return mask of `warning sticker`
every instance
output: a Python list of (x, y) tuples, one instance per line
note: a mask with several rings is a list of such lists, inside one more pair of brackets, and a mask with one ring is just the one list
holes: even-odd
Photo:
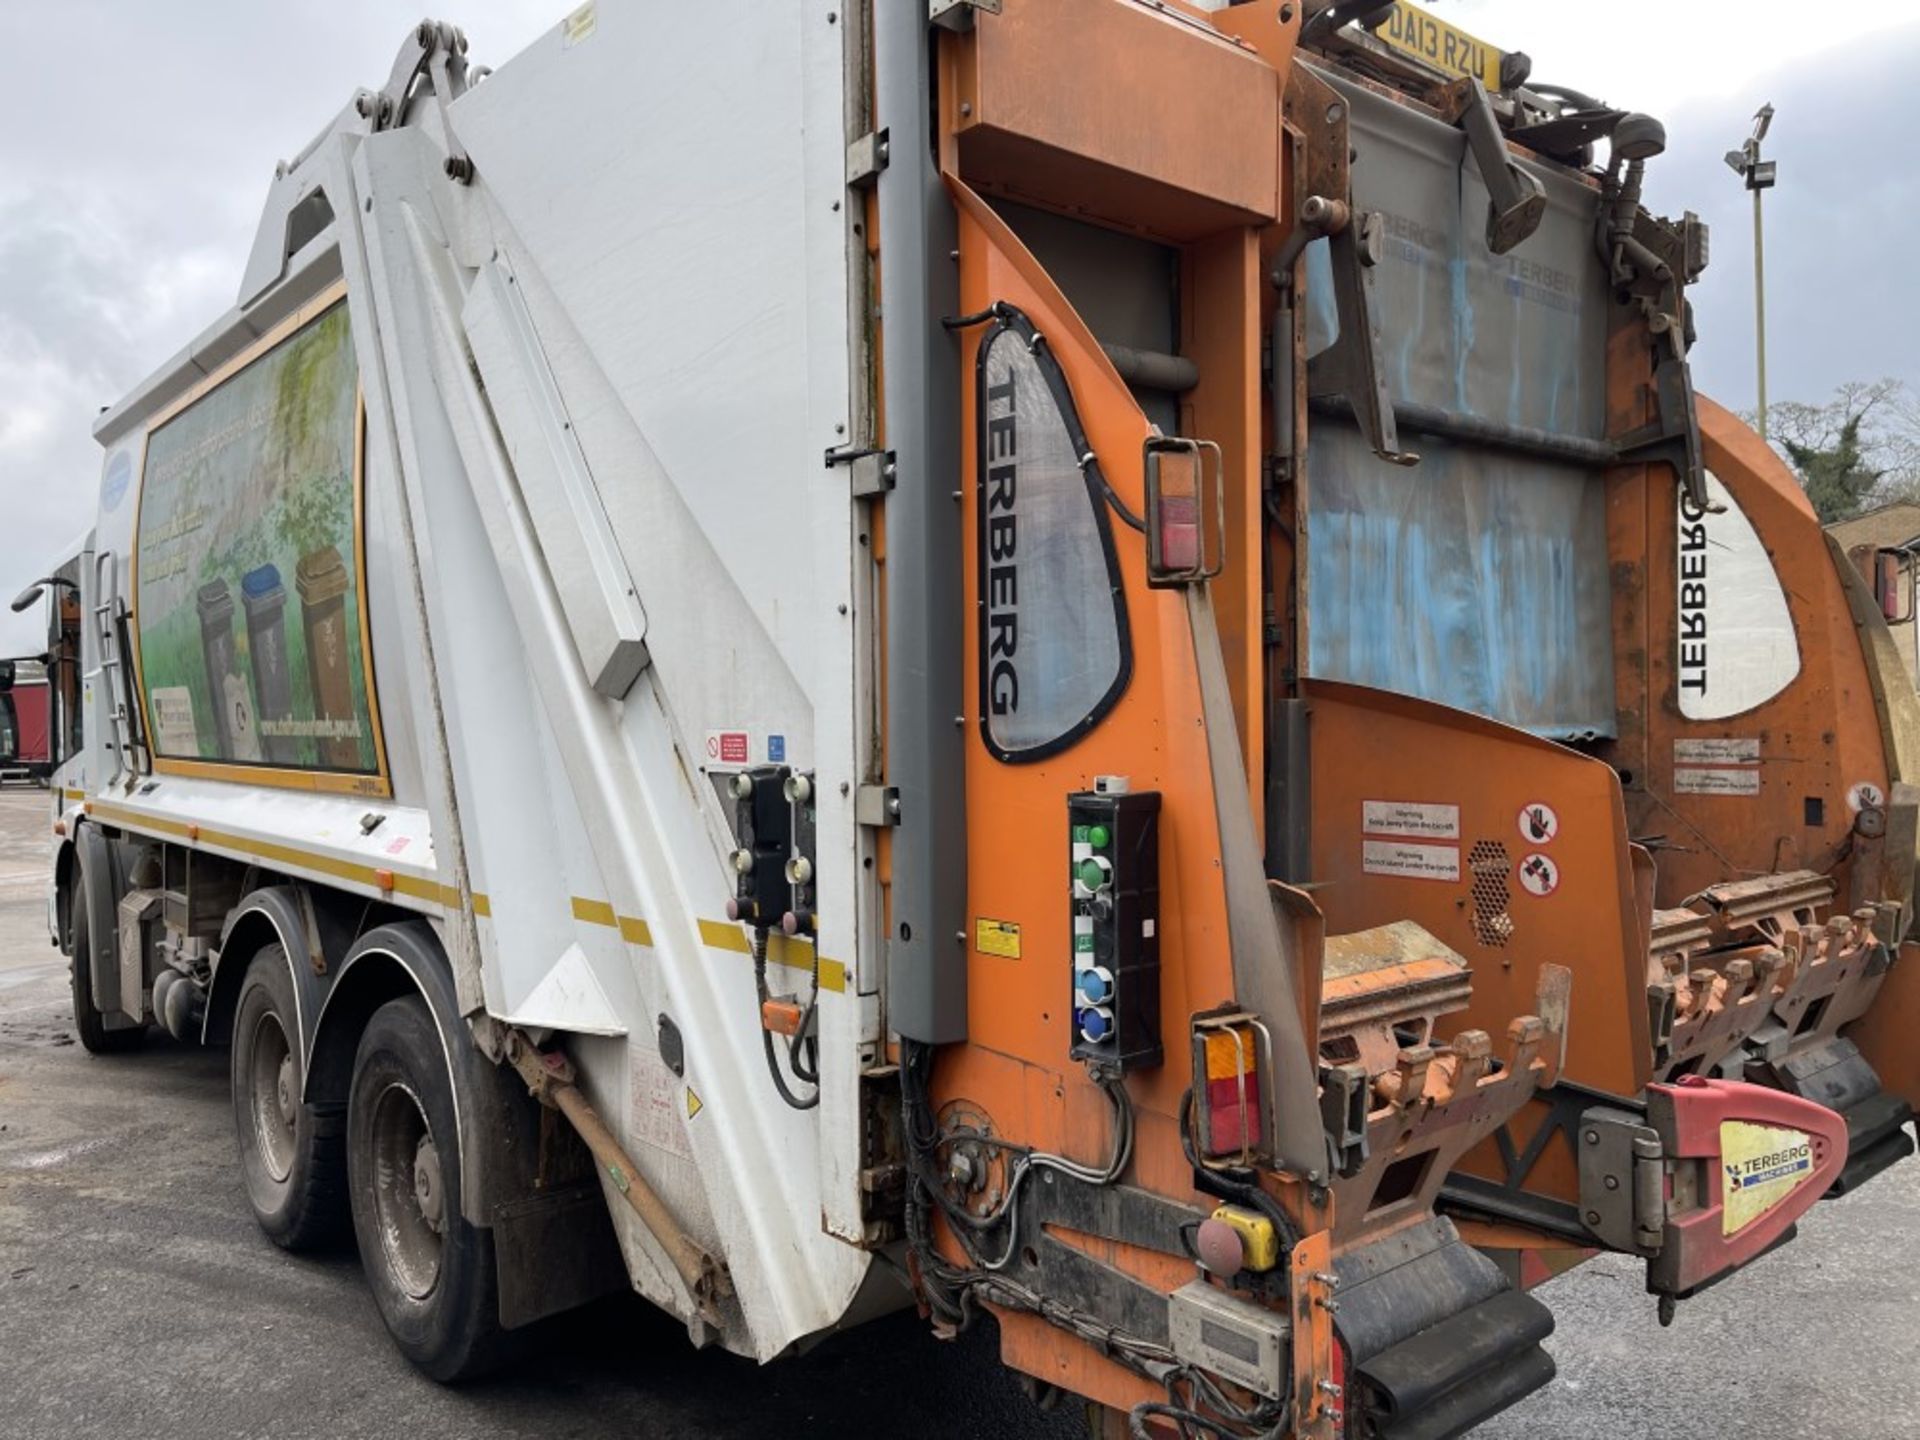
[(691, 1149), (677, 1102), (680, 1080), (650, 1044), (634, 1044), (629, 1047), (631, 1086), (631, 1137), (656, 1149), (691, 1159)]
[(1527, 843), (1537, 845), (1551, 842), (1559, 832), (1559, 819), (1553, 807), (1543, 802), (1534, 802), (1523, 807), (1518, 816), (1517, 823), (1520, 835)]
[(704, 1103), (690, 1084), (686, 1088), (686, 1115), (689, 1120), (695, 1118), (704, 1108)]
[(1800, 1131), (1739, 1121), (1723, 1121), (1719, 1129), (1723, 1178), (1723, 1234), (1732, 1235), (1776, 1208), (1813, 1175), (1814, 1161), (1810, 1135)]
[(983, 918), (976, 918), (976, 949), (982, 954), (1014, 959), (1021, 958), (1021, 931), (1017, 922)]
[(1757, 738), (1707, 738), (1675, 739), (1673, 743), (1673, 791), (1678, 794), (1737, 796), (1757, 796), (1761, 789), (1760, 742)]
[(750, 734), (744, 730), (717, 730), (707, 732), (705, 747), (705, 757), (708, 763), (727, 765), (744, 765), (750, 762)]
[(1459, 805), (1402, 801), (1363, 801), (1363, 833), (1370, 835), (1391, 836), (1421, 839), (1456, 840), (1460, 838)]
[(1522, 887), (1530, 894), (1540, 898), (1550, 896), (1558, 887), (1561, 877), (1558, 865), (1547, 855), (1536, 852), (1524, 856), (1516, 868), (1517, 877)]
[(1753, 796), (1760, 794), (1760, 772), (1757, 766), (1716, 768), (1675, 768), (1672, 789), (1679, 794)]
[(1368, 839), (1363, 841), (1363, 868), (1365, 873), (1440, 881), (1458, 882), (1460, 875), (1460, 859), (1458, 846), (1420, 844)]
[(1885, 795), (1879, 786), (1870, 781), (1861, 781), (1851, 786), (1847, 792), (1847, 801), (1850, 811), (1857, 814), (1864, 809), (1881, 809), (1885, 807)]
[(1674, 739), (1673, 756), (1676, 765), (1758, 764), (1760, 757), (1760, 741), (1756, 738), (1710, 738)]

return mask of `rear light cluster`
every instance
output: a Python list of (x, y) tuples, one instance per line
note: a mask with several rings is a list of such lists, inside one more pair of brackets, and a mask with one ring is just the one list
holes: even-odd
[(1203, 1159), (1233, 1159), (1247, 1164), (1261, 1148), (1264, 1131), (1261, 1097), (1262, 1075), (1260, 1056), (1265, 1044), (1264, 1029), (1248, 1015), (1198, 1021), (1194, 1030), (1198, 1149)]

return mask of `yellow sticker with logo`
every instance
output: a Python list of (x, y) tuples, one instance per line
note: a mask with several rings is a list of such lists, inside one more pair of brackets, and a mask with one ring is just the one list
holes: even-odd
[(1775, 1209), (1813, 1175), (1814, 1159), (1811, 1137), (1802, 1131), (1738, 1121), (1723, 1121), (1720, 1128), (1720, 1145), (1723, 1174), (1723, 1235), (1733, 1235)]
[(1021, 932), (1018, 922), (981, 918), (976, 918), (976, 948), (981, 954), (1013, 959), (1021, 958)]

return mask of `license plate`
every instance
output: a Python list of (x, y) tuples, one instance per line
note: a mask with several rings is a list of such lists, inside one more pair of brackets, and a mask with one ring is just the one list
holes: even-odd
[(1498, 91), (1503, 54), (1497, 48), (1441, 20), (1405, 0), (1398, 1), (1374, 33), (1390, 47), (1450, 76), (1478, 78), (1489, 91)]

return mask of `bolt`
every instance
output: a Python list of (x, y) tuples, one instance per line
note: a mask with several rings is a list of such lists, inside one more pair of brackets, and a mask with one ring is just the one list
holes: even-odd
[(1598, 1145), (1600, 1136), (1596, 1130), (1590, 1129), (1584, 1132), (1584, 1139), (1586, 1144), (1591, 1145)]
[(1611, 1191), (1618, 1190), (1620, 1184), (1618, 1177), (1610, 1174), (1604, 1177), (1604, 1184), (1607, 1189)]
[(962, 101), (959, 107), (959, 112), (962, 117), (969, 117), (972, 113), (972, 106), (970, 102), (966, 101)]
[(849, 607), (844, 603), (840, 603), (837, 607), (837, 612), (841, 615), (847, 615)]
[(1586, 1211), (1585, 1218), (1585, 1222), (1589, 1227), (1597, 1226), (1601, 1221), (1601, 1216), (1598, 1211)]
[(1344, 1395), (1343, 1387), (1330, 1380), (1320, 1380), (1318, 1384), (1318, 1389), (1332, 1398), (1338, 1399)]

